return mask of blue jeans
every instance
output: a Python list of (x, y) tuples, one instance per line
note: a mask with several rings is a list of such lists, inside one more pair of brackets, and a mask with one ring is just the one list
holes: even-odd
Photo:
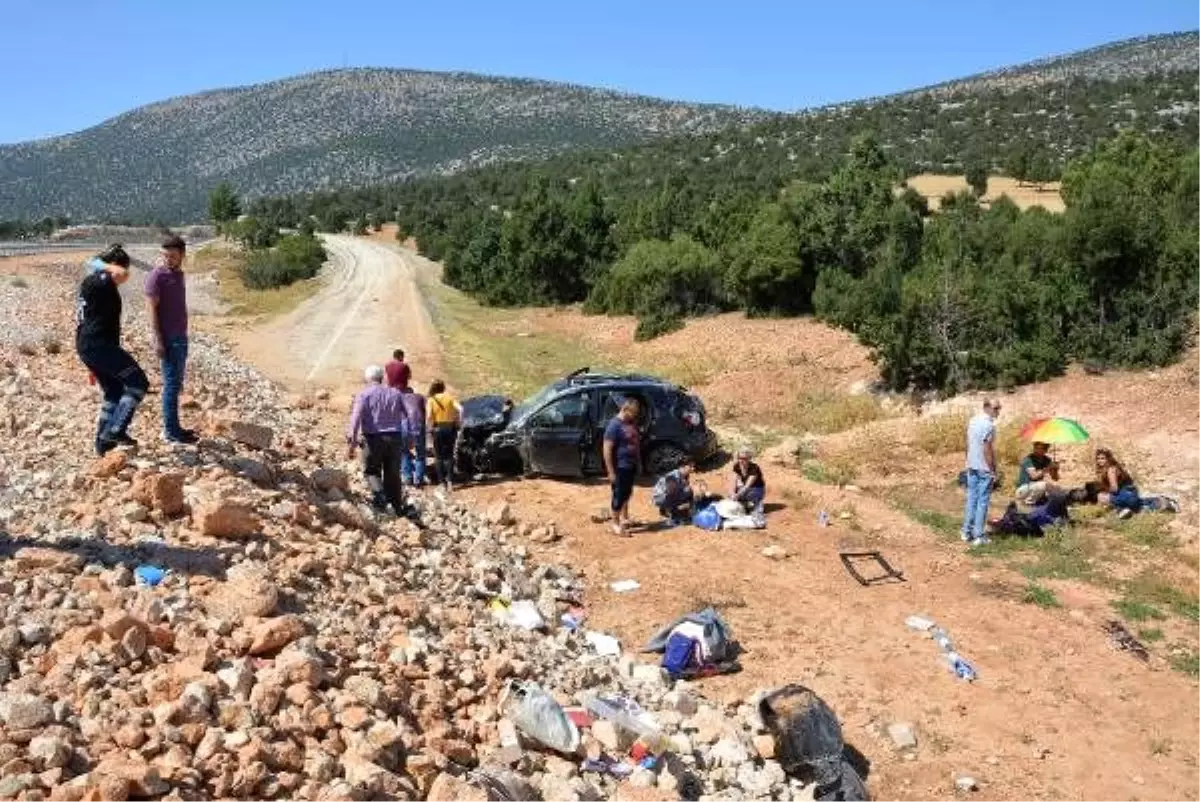
[(1144, 510), (1155, 511), (1160, 510), (1161, 504), (1159, 499), (1152, 497), (1146, 498), (1140, 497), (1138, 490), (1135, 486), (1126, 485), (1110, 495), (1110, 504), (1115, 509), (1129, 509), (1136, 513)]
[(427, 453), (426, 430), (422, 426), (419, 431), (407, 437), (404, 448), (401, 454), (401, 476), (402, 482), (420, 487), (424, 484)]
[(179, 437), (183, 432), (179, 417), (179, 397), (183, 384), (188, 353), (188, 340), (185, 335), (169, 338), (164, 344), (164, 353), (161, 359), (162, 383), (162, 415), (165, 434), (169, 437)]
[(974, 469), (968, 469), (967, 474), (967, 488), (962, 533), (970, 539), (984, 537), (987, 516), (994, 479), (993, 474), (987, 471)]

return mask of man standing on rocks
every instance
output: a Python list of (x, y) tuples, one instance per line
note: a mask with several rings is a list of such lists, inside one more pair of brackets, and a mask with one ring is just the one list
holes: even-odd
[(127, 433), (128, 426), (148, 389), (147, 377), (132, 356), (120, 346), (120, 325), (122, 302), (118, 287), (129, 278), (130, 258), (120, 245), (113, 245), (97, 257), (102, 267), (89, 273), (80, 285), (76, 309), (76, 349), (81, 360), (95, 377), (104, 394), (95, 441), (95, 451), (101, 456), (119, 445), (137, 445)]
[(148, 317), (150, 321), (156, 352), (160, 360), (162, 375), (162, 412), (165, 441), (189, 444), (198, 440), (195, 432), (182, 428), (179, 417), (179, 398), (183, 385), (188, 353), (188, 319), (185, 276), (182, 267), (187, 245), (181, 237), (172, 235), (162, 243), (162, 260), (149, 274), (145, 283)]
[(996, 476), (995, 437), (995, 420), (1002, 409), (998, 400), (988, 399), (983, 402), (982, 410), (969, 421), (967, 433), (967, 488), (963, 523), (961, 533), (962, 539), (972, 546), (985, 545), (990, 542), (984, 533), (991, 496)]
[(376, 365), (366, 368), (364, 375), (367, 385), (355, 398), (351, 414), (347, 438), (348, 446), (348, 458), (353, 459), (361, 434), (363, 441), (363, 465), (365, 477), (373, 495), (373, 505), (377, 511), (383, 511), (390, 504), (397, 515), (403, 516), (406, 512), (399, 470), (402, 451), (405, 445), (406, 415), (403, 395), (400, 390), (384, 385), (384, 369)]

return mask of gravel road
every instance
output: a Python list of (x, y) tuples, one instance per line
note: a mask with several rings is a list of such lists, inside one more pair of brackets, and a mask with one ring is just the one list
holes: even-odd
[(404, 347), (420, 385), (433, 378), (440, 367), (440, 343), (416, 278), (422, 265), (399, 249), (378, 242), (333, 234), (323, 238), (331, 260), (322, 273), (323, 288), (290, 313), (241, 338), (241, 353), (266, 373), (296, 391), (323, 387), (340, 391), (359, 386), (362, 369), (370, 363), (384, 364), (395, 347)]

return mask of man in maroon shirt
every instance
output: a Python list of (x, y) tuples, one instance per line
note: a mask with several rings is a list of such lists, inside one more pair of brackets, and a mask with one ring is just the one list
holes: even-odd
[(181, 426), (179, 415), (179, 399), (183, 384), (188, 354), (188, 319), (185, 275), (182, 268), (187, 246), (181, 237), (172, 235), (162, 243), (162, 260), (146, 278), (145, 291), (151, 328), (156, 351), (161, 361), (164, 440), (176, 443), (195, 443), (198, 439), (195, 433)]
[(407, 388), (411, 378), (411, 369), (405, 361), (405, 352), (401, 349), (396, 349), (393, 353), (393, 360), (388, 362), (385, 367), (386, 382), (389, 387), (397, 388), (402, 390)]

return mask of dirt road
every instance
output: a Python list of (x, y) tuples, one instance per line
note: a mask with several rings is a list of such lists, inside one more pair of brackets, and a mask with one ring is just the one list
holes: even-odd
[(333, 234), (323, 239), (331, 262), (322, 272), (323, 287), (317, 294), (286, 315), (238, 338), (241, 356), (297, 392), (321, 387), (340, 393), (359, 387), (364, 366), (385, 363), (397, 346), (405, 349), (419, 383), (432, 379), (441, 369), (439, 340), (417, 284), (418, 258), (382, 242)]

